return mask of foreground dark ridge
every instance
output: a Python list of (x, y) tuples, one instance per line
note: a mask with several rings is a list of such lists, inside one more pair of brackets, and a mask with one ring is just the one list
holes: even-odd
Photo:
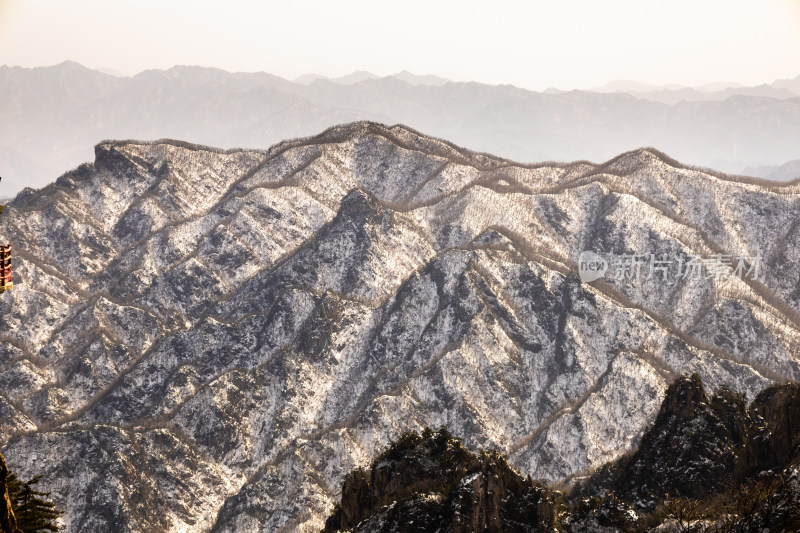
[[(95, 161), (66, 174), (51, 186), (19, 195), (0, 221), (0, 234), (12, 236), (17, 256), (15, 289), (0, 301), (0, 443), (12, 469), (25, 479), (43, 472), (70, 531), (203, 531), (298, 530), (321, 527), (344, 472), (367, 463), (377, 450), (404, 431), (445, 425), (472, 448), (495, 448), (508, 453), (510, 464), (526, 475), (554, 481), (600, 465), (630, 450), (656, 412), (668, 384), (679, 374), (697, 372), (713, 391), (725, 385), (751, 396), (772, 382), (799, 378), (800, 187), (744, 183), (680, 166), (650, 148), (628, 153), (599, 166), (589, 163), (522, 165), (468, 151), (400, 126), (355, 123), (260, 151), (217, 151), (175, 142), (99, 144)], [(760, 279), (686, 279), (671, 283), (580, 282), (574, 267), (582, 250), (610, 254), (763, 256)]]
[(325, 523), (324, 533), (331, 533), (343, 530), (357, 532), (457, 532), (552, 531), (559, 529), (563, 518), (563, 498), (561, 494), (523, 477), (509, 466), (506, 458), (496, 452), (471, 453), (445, 429), (441, 428), (438, 433), (426, 428), (421, 434), (413, 432), (403, 434), (375, 459), (368, 470), (358, 469), (348, 473), (342, 485), (341, 500)]
[(680, 378), (670, 386), (654, 424), (645, 432), (638, 450), (606, 465), (573, 488), (568, 496), (522, 476), (508, 465), (506, 458), (494, 451), (472, 454), (446, 430), (405, 433), (375, 458), (368, 470), (358, 469), (345, 475), (340, 500), (326, 522), (325, 532), (345, 530), (360, 533), (559, 531), (582, 533), (613, 531), (691, 531), (707, 533), (742, 531), (796, 531), (800, 526), (800, 383), (777, 385), (762, 391), (748, 408), (741, 396), (725, 388), (709, 399), (698, 375)]

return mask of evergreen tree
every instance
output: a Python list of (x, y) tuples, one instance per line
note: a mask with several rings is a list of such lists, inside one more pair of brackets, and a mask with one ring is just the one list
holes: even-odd
[(49, 499), (50, 493), (37, 491), (32, 487), (42, 479), (41, 475), (35, 477), (26, 482), (19, 480), (14, 473), (9, 473), (7, 480), (8, 493), (17, 522), (17, 526), (23, 533), (58, 532), (59, 528), (54, 521), (62, 514)]

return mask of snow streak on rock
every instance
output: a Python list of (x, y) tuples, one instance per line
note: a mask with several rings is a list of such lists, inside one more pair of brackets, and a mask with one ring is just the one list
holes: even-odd
[[(42, 191), (23, 191), (0, 218), (0, 236), (15, 243), (15, 288), (0, 299), (0, 420), (4, 456), (22, 478), (41, 473), (65, 515), (66, 531), (297, 531), (318, 529), (338, 494), (344, 473), (364, 464), (401, 431), (445, 425), (471, 448), (496, 448), (509, 454), (515, 467), (536, 478), (557, 479), (611, 460), (632, 447), (656, 413), (668, 384), (677, 373), (698, 372), (712, 390), (724, 384), (751, 395), (776, 379), (800, 379), (800, 186), (775, 187), (744, 183), (681, 166), (650, 148), (628, 153), (602, 165), (584, 163), (525, 166), (464, 150), (405, 128), (356, 123), (261, 151), (222, 151), (175, 142), (105, 142), (96, 147), (96, 162), (79, 167)], [(580, 284), (575, 261), (586, 248), (604, 254), (762, 255), (762, 281), (699, 279), (674, 283)]]

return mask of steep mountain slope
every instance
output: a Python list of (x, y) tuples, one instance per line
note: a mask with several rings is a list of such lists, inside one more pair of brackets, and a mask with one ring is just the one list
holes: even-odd
[(91, 158), (91, 147), (102, 139), (156, 138), (167, 137), (216, 146), (265, 147), (287, 138), (311, 135), (336, 124), (358, 120), (402, 123), (469, 148), (523, 161), (590, 159), (601, 160), (646, 144), (655, 146), (686, 162), (738, 173), (745, 167), (779, 165), (796, 158), (800, 141), (800, 99), (784, 89), (755, 88), (694, 94), (701, 102), (680, 92), (663, 96), (669, 104), (650, 100), (655, 96), (579, 91), (541, 93), (506, 85), (494, 86), (477, 83), (417, 83), (424, 80), (403, 73), (382, 78), (356, 73), (349, 85), (321, 79), (307, 85), (264, 73), (233, 73), (211, 68), (179, 66), (166, 70), (147, 70), (131, 78), (116, 78), (69, 62), (51, 67), (32, 69), (0, 67), (0, 156), (0, 174), (6, 178), (3, 195), (12, 196), (24, 186), (41, 187), (65, 170)]
[[(677, 373), (697, 372), (713, 391), (724, 385), (751, 395), (775, 380), (800, 378), (800, 187), (750, 184), (684, 167), (649, 148), (626, 153), (600, 166), (590, 163), (523, 165), (469, 151), (399, 126), (356, 123), (260, 151), (222, 151), (173, 141), (100, 143), (94, 159), (42, 190), (20, 193), (0, 219), (0, 236), (16, 246), (15, 288), (0, 299), (0, 443), (11, 467), (23, 477), (42, 473), (67, 522), (66, 531), (293, 531), (320, 528), (346, 471), (367, 464), (379, 448), (406, 430), (446, 425), (471, 448), (496, 448), (509, 454), (512, 465), (532, 477), (554, 480), (600, 465), (629, 450), (655, 415), (667, 385)], [(638, 254), (762, 256), (761, 277), (614, 280), (580, 283), (576, 262), (583, 249), (605, 255)]]

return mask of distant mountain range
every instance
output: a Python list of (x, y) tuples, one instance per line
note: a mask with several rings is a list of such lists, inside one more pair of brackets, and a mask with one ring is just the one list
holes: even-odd
[(749, 167), (744, 170), (744, 174), (751, 176), (765, 178), (770, 180), (785, 181), (800, 178), (800, 159), (785, 162), (783, 165), (775, 166)]
[[(381, 77), (366, 71), (356, 71), (351, 74), (336, 78), (331, 78), (316, 74), (306, 74), (295, 79), (294, 82), (309, 85), (315, 81), (320, 80), (325, 80), (346, 85), (350, 85), (364, 81), (378, 79)], [(415, 86), (420, 85), (440, 86), (450, 82), (448, 79), (431, 75), (417, 75), (405, 70), (390, 76)]]
[(359, 120), (401, 123), (453, 141), (471, 149), (523, 161), (606, 160), (616, 154), (643, 146), (654, 146), (686, 162), (737, 174), (747, 167), (778, 166), (797, 158), (800, 136), (800, 77), (754, 88), (726, 86), (696, 89), (668, 87), (664, 88), (616, 83), (598, 92), (550, 90), (540, 93), (505, 85), (453, 82), (433, 76), (419, 76), (406, 72), (382, 78), (364, 71), (333, 80), (310, 74), (293, 82), (267, 73), (231, 73), (212, 68), (188, 67), (146, 71), (129, 78), (111, 76), (69, 62), (51, 67), (34, 68), (0, 67), (0, 174), (4, 179), (0, 196), (11, 196), (26, 186), (41, 187), (92, 156), (90, 147), (104, 139), (147, 139), (170, 138), (223, 147), (262, 148), (288, 138), (305, 137), (332, 125)]
[[(751, 398), (773, 383), (800, 379), (800, 182), (780, 185), (742, 180), (685, 166), (651, 148), (627, 152), (604, 162), (522, 164), (482, 154), (404, 127), (358, 122), (261, 150), (221, 150), (174, 141), (108, 141), (95, 147), (95, 157), (42, 190), (19, 193), (0, 217), (0, 234), (13, 239), (15, 287), (0, 298), (0, 446), (10, 468), (25, 480), (43, 473), (41, 485), (65, 512), (65, 533), (108, 531), (276, 532), (317, 531), (331, 512), (346, 473), (369, 462), (402, 432), (445, 425), (471, 449), (498, 449), (522, 475), (554, 481), (584, 473), (632, 450), (658, 412), (668, 386), (680, 374), (698, 373), (711, 394), (725, 387)], [(582, 283), (583, 264), (606, 261), (609, 270), (604, 278)], [(748, 267), (737, 276), (718, 275), (725, 260)], [(648, 258), (640, 276), (633, 278), (633, 255)], [(655, 258), (668, 268), (647, 277)], [(218, 73), (194, 69), (195, 78), (216, 77)]]
[(750, 96), (779, 99), (787, 99), (796, 98), (800, 93), (800, 76), (794, 80), (779, 80), (772, 83), (749, 87), (741, 84), (724, 82), (707, 84), (702, 86), (694, 87), (675, 85), (651, 85), (628, 81), (613, 81), (592, 91), (601, 93), (624, 93), (639, 98), (671, 105), (682, 102), (717, 101), (722, 101), (734, 96)]

